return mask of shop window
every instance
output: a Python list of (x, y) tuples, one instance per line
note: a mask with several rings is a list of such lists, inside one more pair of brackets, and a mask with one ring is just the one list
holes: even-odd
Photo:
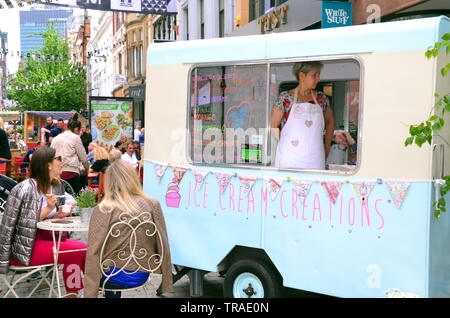
[[(284, 135), (283, 130), (292, 113), (288, 110), (282, 116), (287, 120), (272, 130), (273, 109), (277, 106), (282, 109), (292, 104), (293, 96), (299, 80), (293, 75), (294, 64), (298, 66), (299, 61), (283, 63), (269, 63), (249, 65), (234, 65), (199, 67), (192, 69), (190, 81), (189, 129), (190, 147), (190, 158), (193, 163), (269, 166), (286, 169), (312, 170), (325, 169), (350, 172), (355, 169), (358, 157), (358, 145), (360, 68), (357, 61), (350, 59), (323, 60), (320, 79), (315, 88), (314, 101), (298, 100), (298, 102), (314, 104), (319, 106), (307, 110), (307, 115), (314, 114), (317, 123), (324, 119), (323, 126), (311, 125), (317, 131), (314, 144), (317, 150), (325, 150), (325, 129), (330, 128), (332, 140), (328, 160), (319, 154), (317, 160), (323, 162), (323, 168), (292, 166), (283, 166), (279, 164), (281, 156), (277, 159), (280, 137), (275, 135), (276, 129)], [(300, 135), (298, 140), (289, 140), (294, 147), (309, 147)], [(326, 127), (330, 113), (326, 113), (327, 107), (331, 112), (335, 128)], [(303, 121), (295, 124), (308, 125), (307, 121), (300, 115)], [(340, 136), (346, 138), (344, 143)], [(283, 96), (290, 101), (285, 102)]]
[(196, 163), (263, 164), (267, 118), (266, 105), (267, 69), (266, 65), (241, 65), (236, 66), (199, 67), (193, 70), (190, 81), (191, 85), (190, 112), (191, 160)]

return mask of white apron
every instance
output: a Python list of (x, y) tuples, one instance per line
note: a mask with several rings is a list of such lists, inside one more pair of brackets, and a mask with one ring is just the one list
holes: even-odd
[(279, 168), (289, 168), (310, 169), (325, 170), (325, 156), (323, 139), (325, 126), (323, 112), (313, 93), (313, 97), (315, 104), (307, 103), (297, 103), (297, 94), (298, 90), (296, 87), (294, 95), (294, 101), (288, 119), (281, 132), (279, 142), (277, 146), (275, 166)]

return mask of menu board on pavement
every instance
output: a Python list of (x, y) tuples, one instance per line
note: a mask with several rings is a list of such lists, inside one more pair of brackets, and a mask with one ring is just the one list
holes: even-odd
[(133, 128), (132, 111), (133, 99), (125, 98), (108, 98), (90, 97), (90, 123), (92, 137), (94, 142), (98, 141), (104, 144), (114, 145), (118, 140), (126, 141), (130, 138), (133, 139)]

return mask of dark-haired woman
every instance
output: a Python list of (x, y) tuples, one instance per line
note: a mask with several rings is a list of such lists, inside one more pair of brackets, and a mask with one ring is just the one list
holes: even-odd
[(51, 147), (56, 149), (56, 151), (63, 157), (63, 164), (61, 178), (69, 182), (76, 194), (81, 190), (83, 184), (80, 177), (82, 165), (86, 171), (90, 170), (86, 152), (80, 137), (81, 127), (81, 123), (78, 119), (78, 115), (76, 114), (68, 121), (68, 129), (63, 133), (59, 135), (52, 140)]
[[(56, 219), (64, 216), (59, 207), (66, 203), (63, 197), (56, 197), (64, 195), (64, 190), (58, 178), (62, 168), (62, 159), (53, 148), (43, 147), (34, 153), (30, 164), (31, 170), (30, 178), (23, 181), (14, 187), (8, 197), (5, 210), (0, 228), (0, 273), (8, 273), (9, 265), (20, 266), (33, 266), (53, 263), (53, 241), (44, 239), (42, 231), (37, 229), (37, 223), (53, 214)], [(83, 288), (81, 271), (84, 271), (86, 251), (81, 251), (59, 254), (58, 263), (63, 264), (63, 276), (67, 293), (75, 293)], [(61, 242), (60, 251), (86, 249), (87, 245), (82, 242), (66, 239)]]

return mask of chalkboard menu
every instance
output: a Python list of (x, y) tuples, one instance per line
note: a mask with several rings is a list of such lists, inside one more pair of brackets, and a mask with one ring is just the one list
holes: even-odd
[(191, 158), (193, 162), (212, 163), (250, 163), (255, 164), (262, 163), (267, 122), (266, 97), (266, 65), (234, 65), (232, 66), (200, 67), (193, 70), (190, 84), (190, 108)]

